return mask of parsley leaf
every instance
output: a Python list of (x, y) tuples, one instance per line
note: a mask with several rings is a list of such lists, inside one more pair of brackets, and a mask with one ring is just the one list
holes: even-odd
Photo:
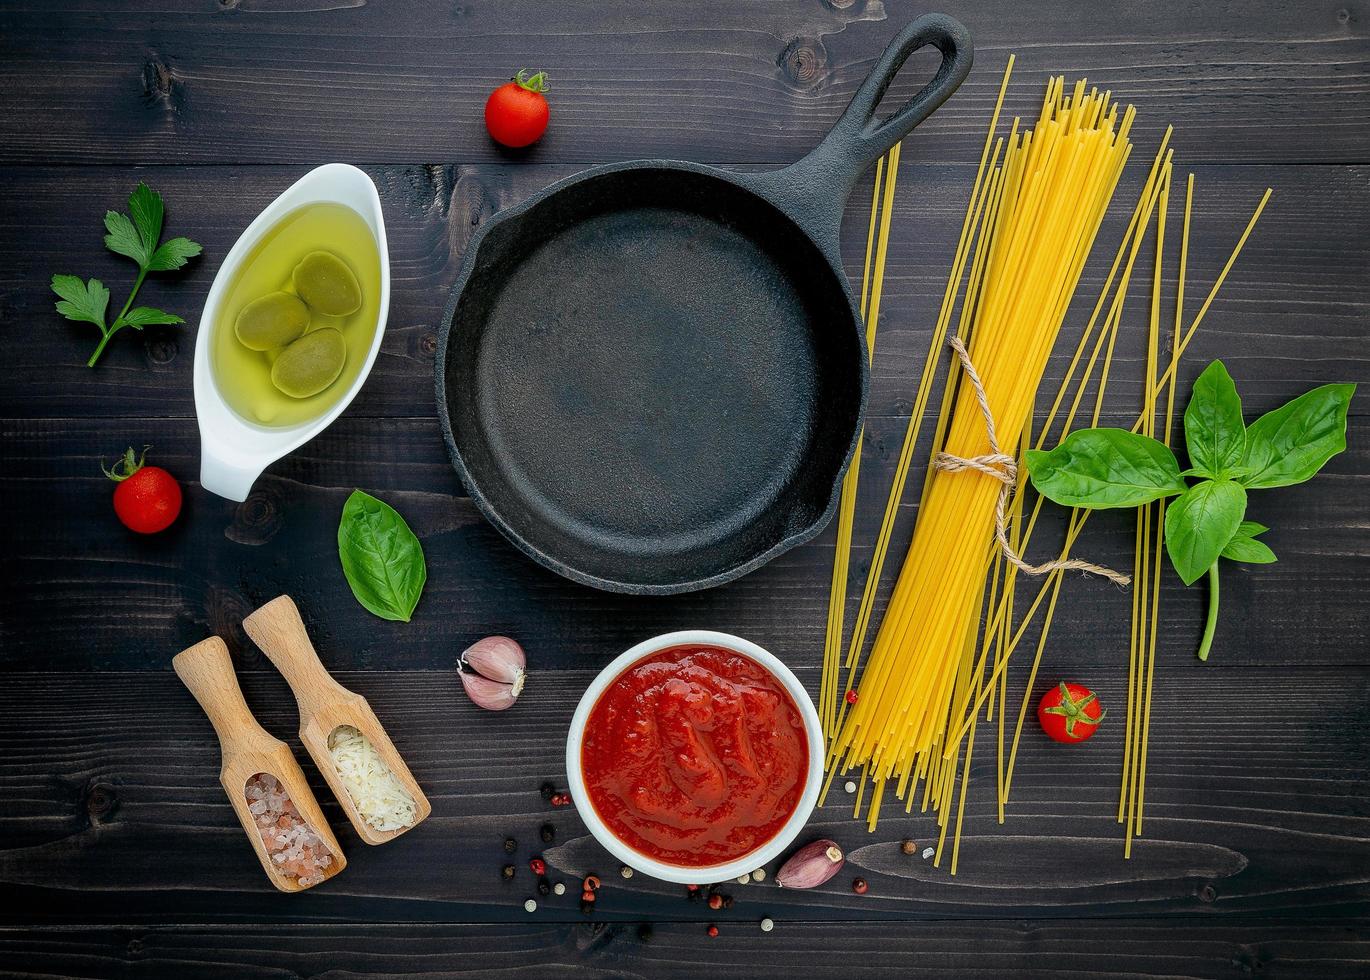
[(92, 323), (104, 329), (106, 311), (110, 293), (101, 281), (93, 278), (84, 284), (79, 277), (67, 275), (53, 275), (50, 288), (62, 299), (54, 305), (64, 317), (74, 321)]
[(111, 210), (104, 217), (106, 247), (112, 252), (132, 259), (139, 264), (139, 272), (124, 306), (113, 322), (105, 325), (110, 292), (99, 279), (84, 281), (74, 275), (53, 275), (50, 286), (60, 299), (54, 304), (57, 311), (69, 320), (92, 323), (101, 329), (102, 337), (87, 365), (93, 367), (111, 337), (125, 325), (140, 329), (147, 325), (184, 323), (183, 318), (152, 307), (133, 307), (134, 300), (148, 272), (180, 270), (191, 257), (201, 254), (201, 245), (187, 238), (178, 237), (159, 244), (164, 222), (165, 210), (162, 196), (140, 182), (129, 198), (129, 215)]

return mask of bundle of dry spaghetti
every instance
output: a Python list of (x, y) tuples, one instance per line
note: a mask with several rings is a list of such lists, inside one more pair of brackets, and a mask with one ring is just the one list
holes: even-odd
[(1130, 150), (1131, 106), (1124, 111), (1080, 80), (1067, 95), (1063, 77), (1051, 80), (1035, 128), (1020, 134), (1015, 120), (1001, 164), (996, 150), (977, 210), (984, 214), (960, 332), (967, 337), (969, 369), (952, 397), (954, 408), (938, 437), (945, 459), (972, 463), (930, 474), (913, 538), (885, 616), (858, 682), (855, 703), (845, 705), (829, 749), (829, 774), (858, 767), (874, 781), (869, 813), (872, 826), (888, 781), (897, 780), (897, 794), (912, 804), (911, 789), (922, 779), (942, 797), (956, 766), (944, 764), (940, 745), (977, 682), (970, 678), (988, 567), (996, 552), (996, 526), (1003, 527), (1002, 495), (1015, 470), (1010, 454), (1018, 447), (1054, 342)]

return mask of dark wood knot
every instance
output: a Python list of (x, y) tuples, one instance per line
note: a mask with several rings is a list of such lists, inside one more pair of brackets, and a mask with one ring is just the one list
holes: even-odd
[(437, 348), (437, 340), (435, 335), (430, 333), (425, 333), (420, 340), (420, 349), (423, 354), (429, 356), (435, 355)]
[(162, 104), (172, 101), (180, 84), (172, 67), (160, 58), (155, 56), (147, 59), (142, 66), (142, 80), (144, 101), (149, 105)]
[(92, 824), (103, 822), (114, 812), (118, 801), (114, 787), (105, 783), (95, 783), (89, 787), (86, 794), (85, 805), (90, 820)]
[(792, 40), (782, 52), (778, 60), (778, 65), (791, 84), (804, 89), (811, 89), (821, 82), (826, 74), (828, 56), (821, 39), (804, 37)]
[(154, 363), (165, 364), (175, 359), (179, 351), (179, 344), (174, 334), (152, 334), (145, 331), (144, 342), (147, 355)]
[(1205, 884), (1197, 891), (1197, 896), (1200, 901), (1207, 904), (1214, 902), (1217, 896), (1216, 888), (1211, 884)]
[(255, 487), (244, 502), (239, 504), (235, 510), (233, 523), (225, 530), (225, 536), (236, 543), (251, 546), (259, 546), (272, 539), (281, 527), (280, 506), (270, 486)]

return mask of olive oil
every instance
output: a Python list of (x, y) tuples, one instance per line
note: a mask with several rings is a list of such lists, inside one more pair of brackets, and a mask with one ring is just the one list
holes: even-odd
[(366, 221), (352, 209), (337, 203), (312, 203), (289, 212), (265, 233), (243, 262), (228, 287), (214, 324), (211, 363), (215, 383), (228, 405), (248, 423), (280, 428), (307, 422), (324, 413), (348, 391), (364, 365), (378, 326), (381, 270), (377, 244)]

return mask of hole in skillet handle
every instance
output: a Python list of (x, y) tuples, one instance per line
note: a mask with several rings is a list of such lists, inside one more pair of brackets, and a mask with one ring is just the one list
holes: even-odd
[[(958, 21), (944, 14), (927, 14), (911, 22), (890, 42), (835, 125), (814, 150), (793, 165), (771, 175), (778, 186), (771, 196), (791, 199), (802, 224), (808, 225), (819, 240), (837, 227), (847, 197), (859, 176), (949, 99), (969, 75), (973, 60), (973, 45), (968, 30)], [(882, 99), (911, 54), (931, 44), (942, 54), (935, 76), (891, 114), (882, 120), (875, 115)]]

